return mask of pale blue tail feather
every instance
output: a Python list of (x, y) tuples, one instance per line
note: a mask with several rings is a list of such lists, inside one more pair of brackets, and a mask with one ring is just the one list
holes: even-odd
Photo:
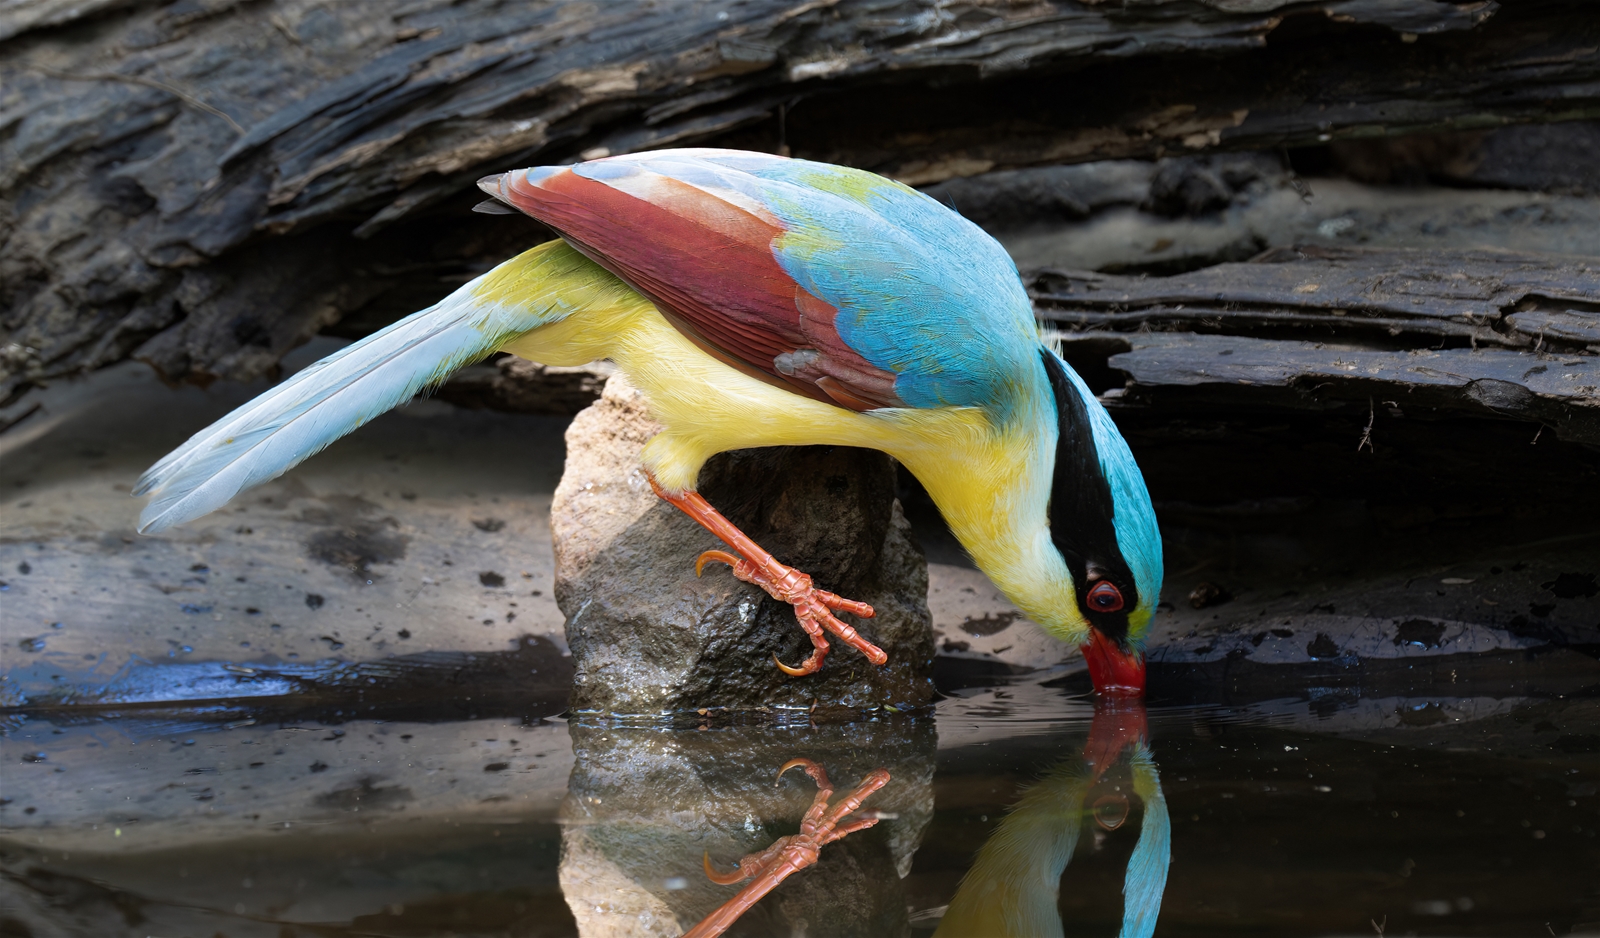
[(132, 494), (154, 494), (140, 516), (139, 532), (152, 533), (198, 518), (226, 504), (241, 491), (274, 478), (379, 415), (410, 400), (418, 391), (443, 381), (451, 372), (496, 350), (510, 336), (540, 325), (549, 318), (529, 311), (508, 310), (475, 298), (476, 279), (434, 306), (410, 316), (314, 364), (200, 432), (146, 471)]

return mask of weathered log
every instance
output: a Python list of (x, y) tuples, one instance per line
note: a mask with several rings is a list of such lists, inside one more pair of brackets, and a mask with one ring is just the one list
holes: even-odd
[[(1305, 342), (1208, 335), (1159, 333), (1129, 338), (1129, 351), (1110, 356), (1108, 366), (1131, 375), (1125, 401), (1152, 403), (1173, 389), (1204, 391), (1219, 408), (1247, 399), (1257, 409), (1271, 402), (1283, 406), (1321, 410), (1352, 405), (1368, 411), (1380, 400), (1389, 413), (1419, 415), (1446, 412), (1501, 416), (1548, 425), (1562, 438), (1600, 446), (1600, 358), (1551, 355), (1537, 357), (1502, 349), (1374, 350)], [(1262, 393), (1262, 389), (1284, 389), (1282, 394)]]
[(1600, 64), (1592, 54), (1600, 28), (1575, 2), (1543, 0), (1500, 11), (1494, 3), (1397, 0), (1168, 0), (1131, 6), (1057, 0), (1020, 6), (876, 0), (806, 3), (456, 5), (437, 0), (395, 11), (382, 4), (82, 3), (34, 5), (0, 19), (0, 311), (2, 396), (32, 383), (137, 356), (176, 381), (250, 377), (268, 371), (286, 350), (340, 318), (416, 308), (542, 233), (529, 222), (489, 224), (463, 213), (475, 177), (492, 169), (669, 145), (709, 143), (794, 151), (925, 182), (1001, 167), (1251, 146), (1591, 116), (1600, 111)]
[(547, 366), (504, 354), (493, 363), (465, 367), (439, 388), (436, 397), (461, 407), (547, 415), (573, 415), (598, 400), (608, 377), (616, 371), (615, 365), (603, 361), (575, 367)]
[(1248, 263), (1222, 264), (1178, 276), (1148, 278), (1041, 270), (1029, 278), (1040, 317), (1075, 329), (1063, 336), (1069, 358), (1091, 375), (1112, 369), (1127, 376), (1127, 388), (1114, 392), (1120, 402), (1151, 404), (1177, 393), (1202, 394), (1221, 408), (1249, 400), (1252, 404), (1320, 409), (1373, 405), (1374, 400), (1415, 413), (1451, 412), (1512, 418), (1550, 425), (1561, 438), (1600, 445), (1600, 356), (1600, 268), (1593, 259), (1491, 252), (1426, 252), (1305, 246), (1268, 252)]
[(1170, 277), (1136, 277), (1094, 273), (1041, 270), (1031, 274), (1031, 288), (1041, 319), (1074, 327), (1097, 327), (1121, 331), (1155, 328), (1270, 334), (1289, 330), (1312, 331), (1318, 335), (1432, 341), (1441, 336), (1508, 348), (1558, 347), (1574, 351), (1600, 344), (1600, 259), (1485, 251), (1425, 251), (1304, 245), (1265, 252), (1248, 263), (1222, 264)]

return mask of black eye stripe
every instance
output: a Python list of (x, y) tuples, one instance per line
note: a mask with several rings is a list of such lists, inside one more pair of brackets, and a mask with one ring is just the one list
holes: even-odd
[[(1059, 426), (1049, 510), (1051, 538), (1072, 573), (1079, 609), (1094, 627), (1120, 644), (1125, 643), (1129, 626), (1128, 613), (1138, 605), (1138, 596), (1131, 572), (1118, 547), (1113, 519), (1114, 502), (1109, 483), (1101, 470), (1087, 407), (1060, 361), (1047, 349), (1040, 351), (1055, 399)], [(1099, 612), (1088, 605), (1089, 568), (1118, 588), (1124, 600), (1120, 611)]]

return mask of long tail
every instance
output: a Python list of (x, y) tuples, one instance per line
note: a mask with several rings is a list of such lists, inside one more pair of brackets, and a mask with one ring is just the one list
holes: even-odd
[(468, 283), (437, 304), (396, 323), (312, 365), (198, 433), (147, 470), (132, 493), (155, 495), (140, 515), (140, 533), (153, 533), (190, 521), (221, 507), (242, 491), (276, 477), (377, 416), (411, 399), (419, 391), (442, 382), (450, 373), (497, 350), (514, 337), (559, 320), (603, 294), (628, 288), (560, 240), (537, 246)]

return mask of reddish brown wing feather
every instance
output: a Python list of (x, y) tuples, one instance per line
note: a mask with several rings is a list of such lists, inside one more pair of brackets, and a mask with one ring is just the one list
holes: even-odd
[[(873, 366), (841, 340), (833, 324), (838, 309), (802, 289), (775, 261), (771, 244), (782, 228), (695, 186), (662, 177), (655, 182), (664, 198), (648, 201), (568, 170), (550, 174), (533, 184), (520, 172), (503, 177), (502, 194), (512, 205), (557, 230), (575, 247), (649, 297), (685, 335), (712, 355), (746, 373), (797, 393), (859, 411), (902, 404), (893, 391), (894, 374)], [(806, 349), (816, 350), (817, 356), (803, 356), (790, 375), (780, 372), (775, 363), (777, 356)]]

